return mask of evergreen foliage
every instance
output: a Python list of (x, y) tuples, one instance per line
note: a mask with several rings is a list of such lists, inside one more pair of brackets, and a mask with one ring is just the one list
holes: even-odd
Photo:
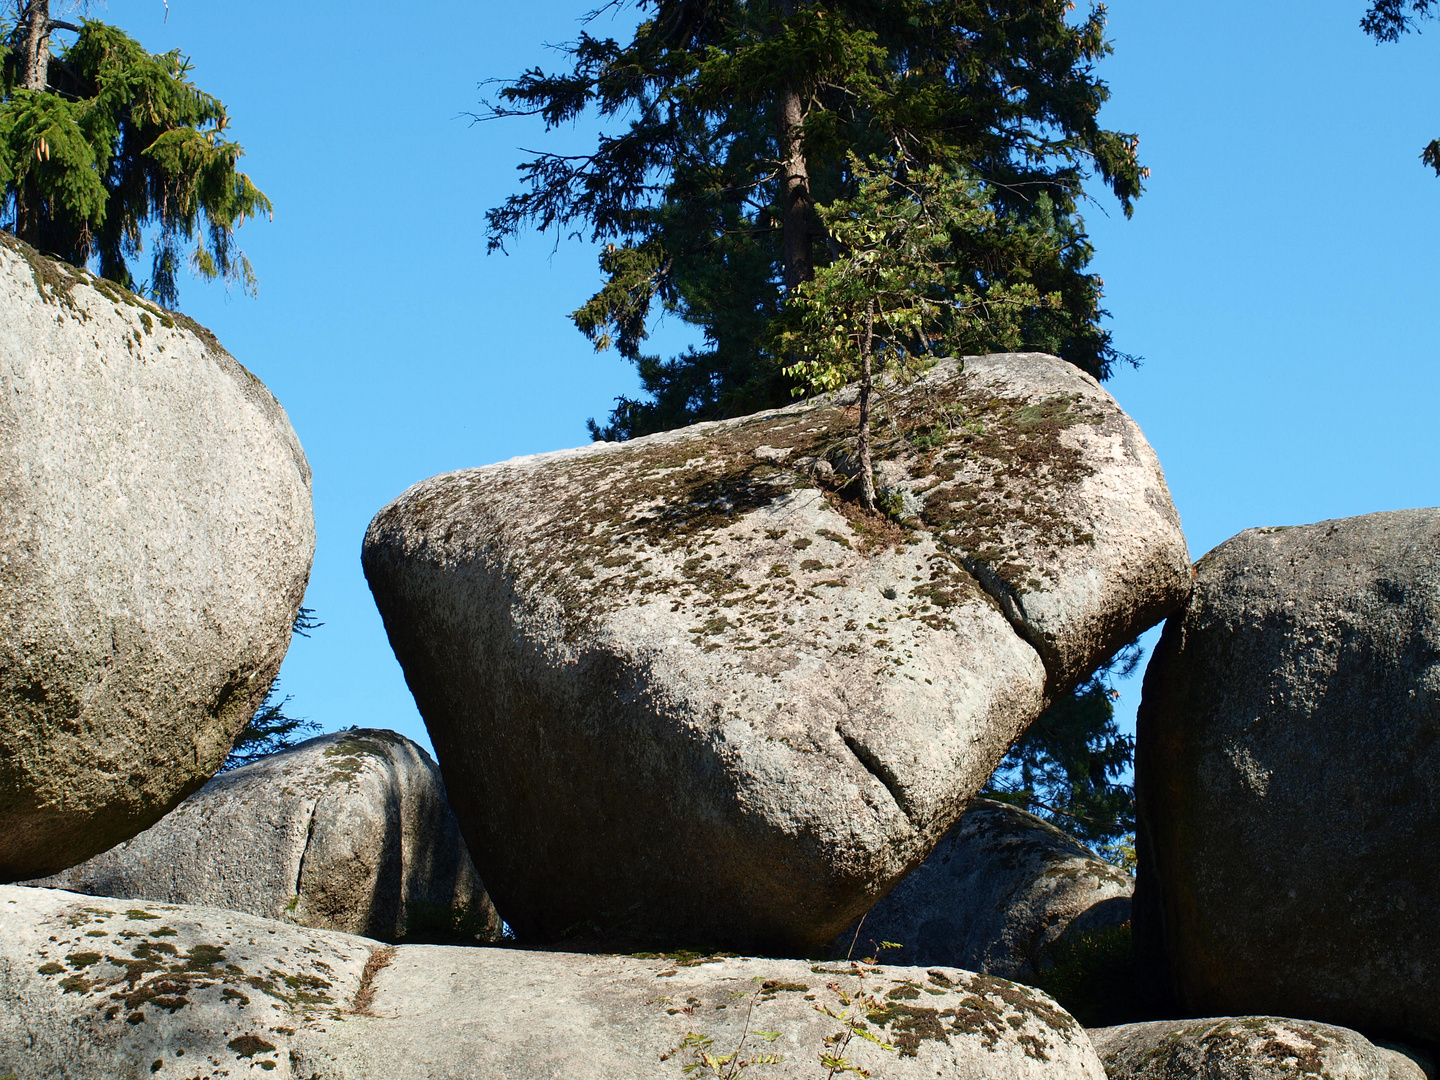
[[(291, 698), (287, 696), (277, 699), (279, 692), (278, 676), (272, 683), (263, 703), (237, 737), (227, 758), (219, 771), (227, 772), (294, 745), (305, 735), (318, 733), (321, 729), (319, 724), (313, 721), (288, 716), (284, 710)], [(293, 633), (309, 638), (309, 632), (323, 624), (314, 619), (314, 610), (301, 606), (292, 625)]]
[[(0, 180), (8, 229), (33, 246), (81, 267), (96, 259), (101, 275), (172, 308), (178, 303), (177, 275), (183, 261), (204, 278), (237, 281), (250, 293), (256, 282), (250, 263), (234, 244), (234, 231), (246, 218), (271, 213), (271, 202), (237, 166), (243, 148), (224, 137), (230, 120), (222, 103), (189, 82), (190, 64), (177, 50), (153, 56), (121, 30), (87, 18), (79, 27), (49, 19), (48, 0), (18, 0), (14, 21), (4, 27), (0, 53)], [(149, 284), (138, 286), (130, 264), (143, 254), (146, 229), (154, 228)], [(74, 43), (53, 54), (48, 40), (56, 29), (76, 32)]]
[[(1402, 35), (1413, 31), (1419, 33), (1419, 24), (1426, 19), (1435, 18), (1440, 14), (1440, 0), (1374, 0), (1361, 22), (1361, 29), (1381, 42), (1397, 42)], [(1440, 177), (1440, 138), (1436, 138), (1424, 147), (1420, 156), (1423, 163), (1432, 167)]]
[(1112, 861), (1125, 862), (1124, 849), (1135, 827), (1133, 786), (1116, 782), (1133, 764), (1134, 737), (1120, 732), (1114, 718), (1115, 691), (1110, 680), (1131, 676), (1142, 657), (1138, 642), (1131, 642), (1112, 657), (1086, 681), (1050, 706), (1006, 755), (983, 794), (1034, 813), (1089, 845), (1097, 845)]
[[(1001, 244), (982, 243), (955, 253), (980, 293), (1024, 286), (1058, 302), (1027, 307), (1014, 335), (973, 333), (970, 347), (982, 351), (1012, 341), (1058, 354), (1101, 378), (1121, 359), (1102, 324), (1101, 281), (1085, 271), (1092, 252), (1077, 210), (1088, 176), (1102, 177), (1128, 214), (1146, 175), (1136, 159), (1136, 138), (1100, 128), (1096, 117), (1109, 92), (1092, 69), (1107, 51), (1103, 6), (1074, 21), (1068, 0), (885, 0), (614, 0), (606, 9), (636, 6), (643, 18), (628, 44), (584, 32), (563, 50), (570, 68), (555, 75), (535, 67), (503, 87), (481, 118), (538, 115), (551, 130), (589, 113), (614, 126), (587, 154), (543, 152), (521, 166), (522, 190), (487, 214), (491, 250), (532, 226), (602, 241), (602, 288), (573, 315), (577, 326), (602, 350), (612, 346), (638, 366), (646, 398), (620, 400), (607, 425), (591, 425), (596, 437), (621, 438), (786, 403), (804, 375), (778, 343), (773, 324), (797, 288), (838, 256), (821, 208), (858, 197), (860, 177), (852, 163), (876, 157), (931, 169), (986, 201), (996, 229), (1042, 233), (1046, 242), (1017, 250), (1021, 261), (987, 260)], [(647, 330), (665, 312), (700, 330), (704, 344), (669, 360), (646, 352)]]

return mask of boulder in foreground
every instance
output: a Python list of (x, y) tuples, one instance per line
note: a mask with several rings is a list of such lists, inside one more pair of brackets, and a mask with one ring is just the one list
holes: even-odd
[(793, 955), (822, 947), (929, 853), (1047, 701), (1181, 602), (1189, 587), (1188, 553), (1159, 466), (1137, 427), (1094, 380), (1053, 356), (1005, 355), (944, 362), (890, 397), (876, 467), (889, 518), (863, 514), (842, 488), (854, 441), (853, 392), (740, 419), (450, 473), (417, 484), (376, 516), (364, 540), (364, 569), (444, 770), (450, 798), (499, 910), (523, 939), (555, 941), (573, 935), (674, 946), (687, 943)]
[(1221, 1080), (1294, 1080), (1305, 1076), (1328, 1080), (1426, 1080), (1426, 1073), (1415, 1059), (1397, 1050), (1374, 1044), (1355, 1031), (1318, 1023), (1266, 1016), (1245, 1016), (1151, 1022), (1090, 1030), (1090, 1034), (1110, 1080), (1187, 1080), (1196, 1076)]
[(388, 940), (427, 935), (467, 940), (499, 940), (502, 927), (471, 860), (445, 796), (438, 768), (418, 745), (391, 731), (359, 729), (319, 737), (217, 777), (143, 834), (60, 874), (28, 884), (101, 896), (216, 907), (318, 928), (338, 930)]
[(82, 271), (46, 259), (7, 234), (0, 234), (0, 882), (35, 877), (73, 865), (142, 831), (215, 773), (279, 670), (307, 583), (314, 547), (310, 469), (284, 411), (264, 386), (197, 325)]
[(876, 942), (895, 942), (904, 948), (892, 958), (908, 964), (954, 966), (1011, 979), (1028, 980), (1054, 965), (1053, 947), (1069, 928), (1089, 932), (1129, 922), (1134, 879), (1127, 872), (1105, 861), (1054, 826), (1018, 808), (989, 799), (976, 799), (928, 857), (866, 915), (862, 924), (849, 929), (832, 943), (832, 950), (845, 956), (855, 944), (866, 956)]
[(1247, 530), (1201, 559), (1189, 608), (1170, 620), (1148, 668), (1139, 716), (1136, 772), (1140, 869), (1135, 904), (1137, 962), (1190, 1015), (1281, 1014), (1430, 1041), (1440, 1040), (1440, 683), (1440, 509), (1383, 513), (1292, 528)]
[[(140, 1080), (154, 1076), (268, 1077), (313, 1080), (610, 1080), (682, 1080), (701, 1055), (741, 1054), (747, 1077), (822, 1075), (819, 1054), (832, 1053), (889, 1080), (1104, 1080), (1105, 1073), (1083, 1028), (1042, 994), (1001, 980), (949, 969), (828, 967), (797, 961), (724, 959), (686, 961), (438, 946), (398, 946), (206, 908), (106, 902), (64, 892), (0, 886), (0, 1074), (68, 1080)], [(843, 1045), (826, 1041), (862, 1024), (875, 1043), (855, 1033)]]

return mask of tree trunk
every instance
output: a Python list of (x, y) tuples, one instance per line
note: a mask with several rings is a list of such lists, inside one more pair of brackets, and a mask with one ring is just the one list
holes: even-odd
[(49, 0), (27, 0), (21, 11), (20, 20), (25, 29), (22, 55), (20, 57), (19, 88), (43, 92), (48, 86), (49, 38), (52, 27), (49, 10)]
[[(787, 295), (799, 284), (813, 277), (813, 240), (811, 228), (813, 206), (807, 165), (803, 144), (804, 111), (800, 87), (788, 82), (780, 92), (780, 133), (784, 278)], [(796, 6), (795, 0), (782, 0), (781, 11), (786, 19), (793, 14)]]
[(860, 412), (858, 436), (858, 453), (862, 501), (867, 510), (875, 511), (876, 502), (871, 452), (870, 421), (872, 386), (872, 365), (874, 302), (873, 298), (867, 301), (864, 336), (861, 353)]
[[(48, 0), (28, 0), (20, 9), (19, 22), (24, 31), (19, 60), (18, 88), (39, 92), (48, 89), (49, 36), (51, 31)], [(32, 178), (20, 178), (15, 194), (15, 234), (36, 249), (41, 246), (41, 217), (38, 192)]]

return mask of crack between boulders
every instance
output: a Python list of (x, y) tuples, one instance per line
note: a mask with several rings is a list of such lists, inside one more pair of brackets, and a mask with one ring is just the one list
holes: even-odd
[(883, 764), (876, 755), (856, 739), (837, 726), (836, 732), (862, 767), (883, 785), (902, 814), (908, 820), (912, 819), (897, 778), (890, 769)]

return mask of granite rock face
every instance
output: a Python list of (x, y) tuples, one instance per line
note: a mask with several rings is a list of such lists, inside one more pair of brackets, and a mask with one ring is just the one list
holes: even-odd
[(310, 469), (285, 413), (270, 393), (202, 328), (86, 273), (48, 260), (6, 234), (0, 238), (0, 882), (55, 872), (108, 848), (148, 827), (214, 773), (278, 672), (307, 582), (314, 548)]
[(1135, 899), (1136, 958), (1155, 985), (1191, 1014), (1295, 1016), (1426, 1040), (1440, 1039), (1440, 721), (1440, 510), (1412, 510), (1239, 534), (1202, 558), (1190, 606), (1171, 619), (1147, 671), (1138, 725), (1137, 776), (1139, 883)]
[(864, 516), (843, 489), (854, 440), (853, 396), (831, 397), (750, 417), (451, 473), (419, 483), (376, 515), (364, 541), (364, 570), (443, 767), (451, 800), (499, 910), (523, 939), (555, 940), (571, 934), (672, 946), (687, 942), (777, 954), (821, 947), (925, 857), (1048, 700), (1182, 600), (1189, 588), (1188, 555), (1160, 468), (1137, 428), (1095, 381), (1052, 356), (1005, 355), (944, 362), (888, 398), (876, 468), (899, 520)]
[(1398, 1050), (1376, 1045), (1355, 1031), (1313, 1022), (1265, 1016), (1246, 1016), (1142, 1023), (1090, 1030), (1090, 1035), (1104, 1063), (1109, 1080), (1189, 1080), (1198, 1076), (1211, 1080), (1293, 1080), (1298, 1077), (1322, 1077), (1326, 1080), (1426, 1080), (1426, 1073), (1414, 1058)]
[[(701, 1052), (725, 1057), (739, 1050), (747, 1076), (823, 1075), (818, 1056), (827, 1051), (888, 1080), (1105, 1080), (1105, 1073), (1084, 1029), (1043, 994), (1005, 981), (952, 969), (827, 967), (796, 961), (730, 958), (694, 961), (416, 945), (384, 946), (378, 942), (211, 909), (151, 904), (126, 905), (57, 891), (4, 886), (0, 888), (0, 1074), (66, 1080), (140, 1080), (157, 1075), (322, 1080), (611, 1080), (682, 1080)], [(858, 1023), (884, 1047), (856, 1035), (839, 1047), (827, 1040)]]
[(869, 955), (874, 943), (891, 941), (904, 947), (891, 957), (916, 966), (943, 964), (1012, 979), (1027, 979), (1052, 965), (1051, 947), (1070, 929), (1092, 931), (1129, 922), (1134, 879), (1037, 816), (993, 800), (976, 799), (928, 857), (866, 915), (862, 924), (850, 928), (832, 943), (832, 951), (844, 956), (857, 944), (856, 956)]
[(217, 777), (143, 834), (60, 874), (27, 884), (100, 896), (210, 906), (298, 924), (390, 940), (435, 933), (489, 941), (500, 939), (500, 922), (476, 872), (446, 799), (438, 768), (419, 746), (392, 731), (360, 729), (322, 736)]

